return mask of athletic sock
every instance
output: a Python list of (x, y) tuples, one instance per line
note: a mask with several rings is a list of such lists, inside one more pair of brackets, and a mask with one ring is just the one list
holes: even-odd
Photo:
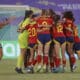
[(66, 65), (66, 60), (62, 60), (63, 67), (67, 66)]
[(75, 57), (70, 57), (71, 64), (74, 65), (76, 61)]
[(43, 56), (43, 64), (44, 64), (48, 65), (48, 56)]
[(56, 58), (55, 61), (55, 66), (58, 67), (60, 66), (60, 60), (61, 62), (60, 58)]
[(42, 57), (41, 55), (37, 55), (37, 62), (38, 64), (41, 63)]

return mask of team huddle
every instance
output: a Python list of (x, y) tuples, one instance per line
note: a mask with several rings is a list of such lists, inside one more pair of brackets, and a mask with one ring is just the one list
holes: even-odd
[[(74, 22), (75, 22), (75, 19), (73, 14), (72, 11), (66, 11), (62, 13), (62, 16), (56, 13), (51, 9), (42, 9), (40, 15), (32, 15), (34, 14), (32, 10), (26, 11), (25, 10), (25, 15), (24, 19), (19, 25), (19, 27), (17, 31), (19, 32), (18, 41), (20, 46), (20, 50), (21, 52), (19, 56), (17, 61), (17, 65), (15, 69), (17, 73), (23, 73), (22, 68), (24, 62), (24, 67), (27, 73), (39, 72), (41, 71), (46, 72), (50, 71), (54, 73), (63, 72), (65, 72), (66, 64), (66, 58), (65, 53), (66, 51), (69, 57), (70, 67), (71, 72), (73, 72), (76, 67), (76, 59), (74, 55), (74, 53), (77, 53), (79, 58), (80, 58), (80, 40), (78, 34), (78, 28)], [(62, 57), (60, 57), (60, 52), (61, 54)], [(36, 68), (34, 71), (35, 66)]]

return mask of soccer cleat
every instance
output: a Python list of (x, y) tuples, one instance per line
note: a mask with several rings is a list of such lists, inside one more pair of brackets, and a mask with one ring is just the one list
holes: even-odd
[(36, 72), (40, 72), (42, 68), (40, 65), (39, 65), (36, 70)]
[(66, 67), (63, 67), (62, 69), (62, 73), (64, 73), (66, 71)]
[(54, 66), (52, 69), (51, 67), (51, 71), (53, 74), (56, 69)]
[(72, 65), (70, 66), (71, 70), (71, 72), (75, 72), (74, 71), (76, 68), (77, 67), (75, 63), (74, 65)]
[(54, 71), (51, 72), (55, 73), (58, 73), (59, 71), (59, 67), (52, 70)]
[(17, 73), (22, 74), (23, 74), (22, 69), (21, 68), (17, 68), (16, 66), (15, 70)]
[(56, 73), (63, 73), (64, 72), (62, 67), (58, 67), (52, 70), (54, 71), (51, 72)]
[(48, 66), (44, 65), (43, 65), (42, 69), (44, 73), (48, 72)]
[(61, 65), (60, 66), (59, 72), (62, 73), (64, 73), (66, 68), (67, 67), (65, 67)]
[(27, 73), (34, 73), (33, 67), (27, 67)]

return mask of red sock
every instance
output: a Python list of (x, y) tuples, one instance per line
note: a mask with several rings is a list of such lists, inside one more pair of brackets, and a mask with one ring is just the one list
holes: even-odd
[(53, 56), (53, 62), (55, 66), (55, 64), (56, 56)]
[(33, 66), (37, 63), (37, 59), (33, 59), (32, 64), (33, 62)]
[(26, 58), (24, 61), (24, 67), (26, 68), (28, 66), (29, 62), (28, 58), (27, 60)]
[(32, 62), (28, 62), (28, 66), (31, 66)]
[(54, 61), (50, 62), (50, 66), (51, 68), (56, 66), (55, 65), (56, 56), (53, 56), (52, 60), (53, 58), (53, 60)]
[(66, 60), (62, 60), (63, 66), (64, 68), (66, 65)]
[(71, 63), (73, 65), (74, 65), (76, 61), (75, 57), (70, 57)]
[(60, 66), (60, 58), (56, 58), (55, 61), (55, 66), (58, 67)]
[(39, 55), (38, 54), (37, 59), (38, 64), (41, 63), (42, 57), (43, 56)]
[(54, 66), (54, 62), (50, 62), (50, 68), (53, 68)]
[(43, 59), (43, 64), (49, 65), (48, 64), (48, 56), (44, 56)]

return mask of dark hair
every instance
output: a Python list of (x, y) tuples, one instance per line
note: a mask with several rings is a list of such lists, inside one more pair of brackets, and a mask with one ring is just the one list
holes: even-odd
[(46, 13), (46, 9), (42, 9), (42, 11), (41, 15), (47, 14)]
[(72, 11), (66, 11), (64, 12), (63, 13), (63, 17), (61, 18), (67, 18), (71, 20), (75, 21), (75, 19)]
[(55, 27), (60, 19), (60, 15), (57, 15), (57, 13), (54, 17)]
[(33, 15), (33, 11), (31, 10), (27, 10), (26, 9), (25, 14), (24, 20), (30, 16), (32, 13)]
[(60, 20), (60, 15), (57, 15), (56, 13), (54, 20), (56, 21)]
[(53, 11), (55, 10), (49, 9), (50, 12), (52, 17), (54, 17), (56, 13)]

